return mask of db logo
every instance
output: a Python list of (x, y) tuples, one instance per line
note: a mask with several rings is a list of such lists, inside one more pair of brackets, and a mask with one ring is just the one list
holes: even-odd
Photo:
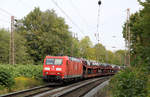
[(77, 70), (77, 64), (75, 67), (75, 70)]
[(56, 67), (52, 66), (52, 70), (55, 70), (55, 68)]

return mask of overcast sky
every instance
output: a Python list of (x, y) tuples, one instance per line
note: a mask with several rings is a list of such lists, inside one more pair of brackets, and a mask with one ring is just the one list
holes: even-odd
[[(48, 9), (54, 9), (58, 15), (65, 18), (66, 23), (70, 26), (70, 30), (73, 32), (78, 33), (78, 38), (81, 39), (85, 36), (89, 36), (94, 45), (97, 41), (95, 37), (95, 33), (97, 32), (97, 25), (98, 7), (98, 3), (97, 5), (98, 0), (0, 0), (0, 28), (5, 28), (10, 29), (10, 16), (13, 15), (18, 19), (20, 19), (27, 15), (28, 13), (34, 9), (34, 7), (40, 7), (41, 10), (44, 11)], [(122, 36), (122, 27), (126, 19), (126, 9), (129, 8), (131, 9), (131, 13), (138, 11), (140, 7), (137, 1), (138, 0), (101, 0), (102, 4), (100, 8), (100, 24), (99, 28), (100, 38), (100, 43), (101, 43), (108, 49), (112, 51), (113, 51), (126, 48), (123, 46), (125, 45), (124, 40)], [(72, 23), (59, 9), (52, 1), (53, 1), (57, 2), (58, 6), (60, 6), (76, 25), (72, 24)], [(112, 48), (112, 47), (116, 47), (117, 48)], [(78, 27), (75, 26), (77, 25)]]

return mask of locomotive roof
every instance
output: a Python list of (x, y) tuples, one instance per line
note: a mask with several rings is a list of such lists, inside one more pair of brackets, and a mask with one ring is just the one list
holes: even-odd
[(47, 58), (68, 58), (68, 56), (52, 56), (48, 55), (48, 56), (45, 57)]
[(74, 61), (80, 62), (81, 60), (78, 58), (66, 56), (46, 56), (46, 58), (65, 58), (69, 60)]

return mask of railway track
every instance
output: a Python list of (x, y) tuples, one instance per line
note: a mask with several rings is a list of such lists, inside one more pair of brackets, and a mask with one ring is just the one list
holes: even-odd
[(49, 91), (58, 87), (60, 86), (58, 84), (50, 83), (52, 84), (48, 84), (41, 86), (35, 87), (33, 88), (20, 91), (7, 94), (3, 95), (0, 95), (0, 97), (31, 97), (35, 95)]
[(83, 97), (83, 96), (87, 94), (85, 93), (87, 93), (94, 88), (103, 82), (107, 80), (105, 79), (99, 79), (101, 80), (97, 80), (88, 84), (86, 84), (80, 87), (78, 87), (70, 91), (68, 91), (68, 92), (61, 95), (59, 96), (62, 97)]
[(95, 78), (86, 80), (79, 82), (69, 85), (55, 89), (48, 91), (44, 93), (42, 93), (38, 95), (32, 96), (35, 97), (83, 97), (85, 95), (91, 90), (100, 84), (104, 82), (110, 78), (111, 77), (103, 77), (101, 78)]
[(110, 78), (111, 77), (103, 77), (99, 78), (94, 78), (86, 80), (81, 81), (76, 83), (69, 83), (65, 85), (55, 84), (49, 84), (42, 86), (37, 87), (30, 89), (25, 90), (17, 92), (11, 93), (4, 95), (0, 95), (0, 97), (81, 97), (83, 96), (91, 90), (97, 86)]

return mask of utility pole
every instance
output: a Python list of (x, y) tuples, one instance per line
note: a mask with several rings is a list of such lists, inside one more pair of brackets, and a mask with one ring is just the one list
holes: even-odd
[(14, 65), (15, 64), (14, 51), (14, 16), (11, 16), (11, 28), (10, 41), (10, 62), (9, 63)]
[(131, 38), (130, 29), (130, 24), (129, 26), (130, 22), (130, 10), (128, 7), (127, 12), (127, 20), (126, 27), (125, 40), (125, 52), (126, 50), (125, 55), (125, 64), (128, 66), (130, 66), (130, 44), (131, 46), (130, 42), (131, 42), (130, 36)]
[[(73, 58), (74, 53), (73, 55), (74, 51), (74, 46), (72, 42), (71, 49), (71, 55)], [(73, 33), (72, 37), (73, 35), (73, 42), (76, 36), (76, 33)]]
[(131, 46), (130, 48), (131, 44), (131, 39), (130, 26), (130, 9), (129, 8), (127, 9), (128, 13), (128, 51), (129, 63), (129, 67), (130, 65), (130, 61), (131, 57), (130, 59), (131, 55), (130, 52), (131, 48), (130, 50)]
[[(126, 23), (126, 27), (125, 38), (125, 63), (123, 64), (127, 65), (128, 61), (127, 63), (127, 37), (128, 29), (127, 31), (128, 27), (128, 23)], [(128, 20), (128, 14), (127, 16), (127, 22)]]

